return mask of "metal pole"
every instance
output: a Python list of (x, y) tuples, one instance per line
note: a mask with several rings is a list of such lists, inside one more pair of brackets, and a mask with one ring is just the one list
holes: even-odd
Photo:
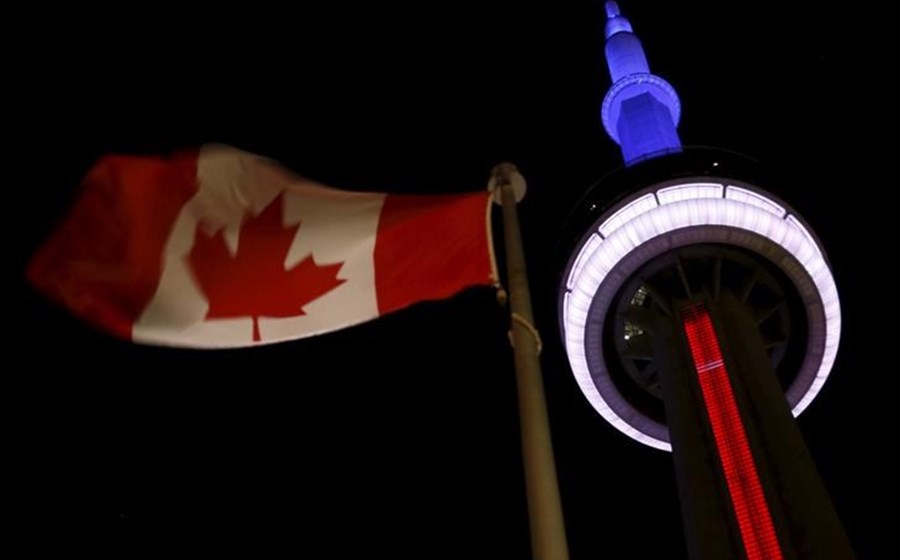
[(516, 205), (524, 196), (525, 181), (514, 165), (506, 163), (494, 167), (491, 184), (495, 196), (499, 195), (503, 210), (505, 247), (511, 315), (511, 334), (516, 372), (524, 469), (531, 536), (532, 555), (534, 560), (569, 560), (568, 551), (554, 459), (539, 356), (540, 339), (535, 329), (525, 262)]

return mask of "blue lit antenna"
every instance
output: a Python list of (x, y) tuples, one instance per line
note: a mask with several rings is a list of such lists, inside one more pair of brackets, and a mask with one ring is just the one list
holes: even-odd
[(627, 166), (642, 160), (681, 151), (681, 142), (676, 129), (680, 119), (681, 105), (676, 91), (667, 81), (651, 73), (640, 41), (633, 31), (629, 20), (621, 14), (617, 2), (609, 0), (606, 4), (607, 21), (605, 27), (605, 52), (608, 68), (613, 82), (602, 103), (602, 121), (607, 134), (620, 145)]

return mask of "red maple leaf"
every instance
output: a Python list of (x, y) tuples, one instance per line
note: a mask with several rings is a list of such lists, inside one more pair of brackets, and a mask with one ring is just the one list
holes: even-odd
[(283, 223), (282, 196), (279, 196), (258, 215), (245, 219), (241, 226), (237, 252), (233, 256), (227, 246), (221, 231), (211, 236), (197, 228), (193, 246), (187, 258), (196, 280), (209, 302), (206, 318), (253, 317), (253, 341), (260, 341), (258, 317), (287, 317), (304, 315), (303, 306), (331, 291), (346, 280), (336, 278), (344, 262), (320, 266), (316, 264), (311, 254), (289, 269), (285, 269), (284, 260), (300, 225), (285, 227)]

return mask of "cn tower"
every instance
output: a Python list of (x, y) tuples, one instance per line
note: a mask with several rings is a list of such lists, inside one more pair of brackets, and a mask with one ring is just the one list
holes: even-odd
[(772, 181), (754, 162), (725, 151), (684, 147), (677, 131), (682, 106), (674, 86), (651, 72), (642, 44), (616, 2), (606, 2), (605, 53), (612, 84), (601, 105), (601, 121), (608, 135), (620, 146), (625, 164), (591, 189), (573, 215), (568, 256), (559, 287), (560, 328), (569, 362), (578, 386), (600, 415), (623, 434), (649, 447), (672, 452), (689, 555), (693, 559), (854, 559), (851, 547), (794, 419), (812, 403), (828, 378), (838, 350), (842, 311), (827, 254), (810, 226), (790, 205), (767, 190)]

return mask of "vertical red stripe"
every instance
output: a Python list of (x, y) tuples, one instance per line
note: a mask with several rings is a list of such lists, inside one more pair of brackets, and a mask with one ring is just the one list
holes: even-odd
[(179, 211), (196, 192), (197, 151), (192, 151), (169, 159), (127, 156), (106, 156), (96, 163), (83, 182), (79, 196), (70, 214), (33, 258), (27, 272), (30, 281), (49, 297), (67, 307), (75, 314), (96, 326), (123, 338), (130, 339), (133, 322), (139, 317), (155, 292), (162, 272), (163, 251)]
[(376, 287), (379, 314), (384, 314), (422, 300), (446, 298), (469, 286), (493, 283), (487, 217), (488, 194), (485, 192), (461, 195), (428, 196), (390, 195), (386, 197), (379, 221), (374, 256)]
[(783, 557), (750, 448), (722, 357), (720, 346), (707, 309), (703, 303), (686, 309), (683, 313), (684, 325), (718, 452), (748, 560), (779, 560)]

